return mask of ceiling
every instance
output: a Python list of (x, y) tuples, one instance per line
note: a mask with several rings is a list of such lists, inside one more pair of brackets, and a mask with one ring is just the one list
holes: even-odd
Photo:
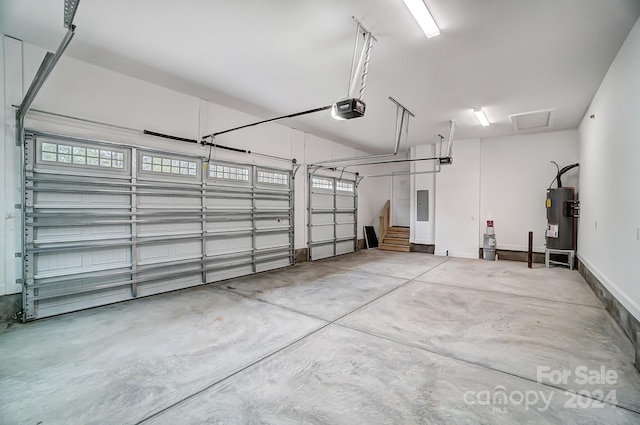
[[(455, 139), (515, 135), (510, 115), (553, 108), (552, 126), (545, 131), (577, 128), (605, 74), (640, 13), (640, 0), (425, 0), (441, 30), (441, 36), (426, 39), (401, 0), (108, 0), (81, 0), (75, 20), (76, 34), (66, 55), (264, 118), (270, 118), (330, 104), (346, 96), (356, 29), (352, 16), (360, 20), (378, 39), (373, 48), (364, 100), (368, 107), (364, 118), (335, 122), (327, 111), (286, 121), (289, 126), (372, 152), (388, 152), (393, 144), (396, 110), (387, 97), (392, 96), (416, 115), (410, 121), (408, 145), (434, 142), (438, 133), (446, 134), (450, 118), (459, 123)], [(0, 32), (53, 51), (64, 35), (63, 20), (63, 0), (0, 0)], [(481, 128), (473, 113), (473, 109), (483, 107), (492, 125)]]

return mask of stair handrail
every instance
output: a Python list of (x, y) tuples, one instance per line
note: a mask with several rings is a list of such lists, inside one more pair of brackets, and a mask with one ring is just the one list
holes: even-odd
[(380, 242), (384, 239), (390, 227), (390, 200), (387, 200), (383, 207), (383, 208), (379, 216), (379, 220)]

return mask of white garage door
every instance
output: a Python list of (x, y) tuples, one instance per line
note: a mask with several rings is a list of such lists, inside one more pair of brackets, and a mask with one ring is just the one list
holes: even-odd
[(208, 165), (202, 158), (167, 152), (29, 131), (25, 143), (24, 209), (25, 219), (24, 233), (25, 237), (23, 293), (24, 317), (28, 320), (203, 284), (294, 264), (293, 197), (290, 171), (252, 165), (215, 161)]
[(355, 181), (342, 178), (310, 173), (308, 178), (309, 186), (309, 206), (308, 243), (309, 261), (316, 260), (357, 251), (357, 189)]

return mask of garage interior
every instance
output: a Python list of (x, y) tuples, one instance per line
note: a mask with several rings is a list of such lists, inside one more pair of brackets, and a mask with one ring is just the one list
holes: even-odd
[(490, 1), (474, 0), (167, 2), (1, 0), (0, 95), (3, 100), (1, 180), (4, 220), (0, 250), (0, 424), (281, 423), (612, 423), (640, 423), (640, 251), (640, 197), (637, 191), (640, 125), (640, 2), (634, 0)]

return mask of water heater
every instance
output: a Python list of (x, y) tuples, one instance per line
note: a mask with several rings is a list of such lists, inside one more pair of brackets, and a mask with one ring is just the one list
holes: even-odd
[(547, 190), (546, 201), (547, 226), (546, 237), (546, 248), (551, 249), (575, 250), (575, 222), (576, 210), (575, 189), (571, 187), (561, 187)]
[[(546, 201), (547, 223), (547, 228), (545, 237), (547, 249), (576, 250), (576, 219), (579, 215), (579, 201), (576, 199), (574, 187), (563, 187), (561, 176), (573, 168), (579, 167), (579, 163), (568, 165), (560, 169), (557, 163), (553, 162), (558, 169), (556, 177), (552, 181), (547, 192)], [(557, 188), (553, 189), (551, 187), (555, 181), (557, 184)]]

